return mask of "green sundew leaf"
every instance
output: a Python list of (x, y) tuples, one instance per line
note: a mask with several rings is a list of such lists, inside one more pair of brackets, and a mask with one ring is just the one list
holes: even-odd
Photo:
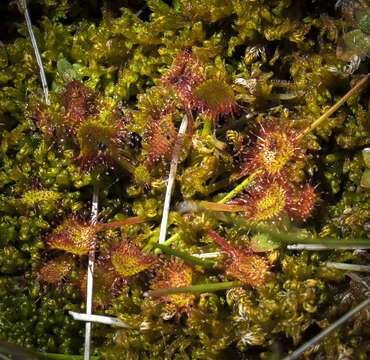
[(257, 252), (264, 252), (273, 250), (278, 248), (280, 244), (276, 241), (272, 241), (270, 237), (266, 234), (259, 233), (259, 234), (254, 235), (251, 239), (249, 243), (250, 248), (254, 251)]
[(366, 169), (368, 170), (365, 170), (362, 176), (361, 180), (360, 185), (365, 188), (370, 188), (370, 169)]
[(77, 68), (66, 60), (67, 59), (63, 58), (58, 60), (57, 65), (57, 69), (59, 74), (64, 81), (68, 82), (74, 80), (80, 80), (81, 78)]

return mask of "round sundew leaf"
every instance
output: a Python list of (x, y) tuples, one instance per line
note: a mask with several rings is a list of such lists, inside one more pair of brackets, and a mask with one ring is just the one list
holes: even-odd
[(286, 204), (286, 195), (285, 191), (282, 187), (277, 184), (272, 184), (266, 191), (263, 197), (262, 197), (255, 202), (255, 212), (252, 217), (253, 222), (258, 223), (258, 222), (271, 219), (279, 215), (283, 210)]
[(62, 280), (67, 275), (71, 268), (70, 264), (65, 260), (60, 259), (56, 259), (49, 262), (43, 266), (40, 270), (40, 275), (42, 279), (43, 280), (48, 283), (52, 284)]
[(155, 262), (155, 258), (150, 255), (145, 255), (141, 252), (139, 248), (129, 243), (124, 242), (118, 249), (112, 251), (111, 258), (112, 264), (118, 274), (128, 277), (133, 276), (149, 268)]
[(24, 193), (21, 199), (22, 202), (29, 206), (34, 206), (39, 203), (43, 201), (48, 202), (52, 202), (58, 200), (62, 197), (62, 194), (58, 192), (50, 190), (29, 190)]
[(264, 234), (258, 234), (254, 236), (250, 239), (249, 246), (253, 252), (264, 252), (273, 250), (279, 247), (279, 244), (271, 239), (270, 239), (268, 235)]
[(223, 81), (215, 79), (211, 79), (204, 82), (200, 85), (194, 90), (194, 96), (200, 103), (203, 108), (210, 113), (212, 117), (216, 117), (230, 113), (233, 111), (233, 107), (235, 107), (236, 101), (233, 89), (230, 85)]
[(81, 256), (87, 254), (89, 251), (92, 243), (96, 232), (94, 227), (83, 223), (75, 219), (67, 218), (53, 231), (49, 238), (48, 242), (50, 249), (57, 249), (66, 251), (66, 252)]
[[(95, 268), (93, 277), (94, 277), (93, 303), (95, 307), (104, 308), (111, 304), (116, 294), (114, 290), (114, 283), (116, 276), (113, 270), (103, 265), (98, 263)], [(81, 289), (82, 293), (86, 298), (87, 282), (87, 274), (83, 279), (81, 283)]]

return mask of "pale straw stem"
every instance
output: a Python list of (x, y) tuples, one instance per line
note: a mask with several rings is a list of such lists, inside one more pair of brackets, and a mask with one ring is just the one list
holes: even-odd
[(50, 103), (48, 97), (48, 87), (46, 78), (41, 58), (34, 33), (32, 27), (32, 25), (27, 6), (26, 1), (27, 0), (22, 0), (22, 4), (25, 18), (28, 30), (34, 50), (37, 63), (39, 67), (40, 75), (46, 104), (50, 106)]
[(108, 325), (115, 326), (128, 329), (132, 329), (131, 328), (128, 324), (117, 318), (113, 317), (98, 315), (87, 314), (83, 313), (79, 313), (71, 311), (69, 311), (69, 313), (73, 318), (74, 320), (83, 321), (87, 322), (88, 323), (94, 322)]
[(284, 358), (283, 360), (293, 360), (298, 358), (307, 350), (312, 346), (321, 341), (325, 337), (352, 317), (353, 316), (360, 311), (370, 305), (370, 298), (366, 299), (357, 306), (348, 312), (343, 316), (336, 321), (327, 328), (314, 337), (309, 341), (300, 347), (291, 354)]
[[(87, 279), (87, 283), (86, 312), (87, 316), (92, 314), (92, 308), (93, 286), (93, 281), (95, 253), (95, 247), (93, 244), (89, 252), (88, 270)], [(91, 331), (92, 323), (88, 321), (85, 326), (85, 339), (84, 360), (89, 360), (91, 351), (90, 347), (91, 343)], [(94, 186), (93, 193), (92, 209), (91, 213), (92, 219), (92, 224), (96, 224), (97, 220), (98, 212), (98, 205), (99, 191), (98, 187)]]
[(370, 272), (370, 266), (366, 265), (350, 264), (346, 263), (332, 262), (328, 262), (327, 264), (326, 262), (326, 267), (349, 271), (364, 272)]
[[(169, 178), (168, 179), (163, 210), (159, 239), (158, 243), (163, 245), (166, 239), (169, 211), (172, 191), (175, 180), (177, 169), (178, 162), (179, 158), (179, 154), (181, 149), (181, 143), (177, 142), (173, 152), (170, 168)], [(185, 134), (188, 124), (188, 120), (186, 115), (184, 115), (178, 134), (178, 139), (181, 139), (181, 135)]]
[(301, 244), (297, 244), (288, 245), (286, 249), (293, 250), (308, 250), (313, 251), (328, 250), (332, 249), (349, 250), (366, 249), (370, 249), (370, 244), (368, 245), (351, 245), (329, 244)]
[(297, 139), (301, 139), (304, 136), (309, 133), (322, 123), (325, 120), (333, 114), (339, 107), (343, 105), (345, 101), (346, 101), (356, 92), (362, 87), (365, 85), (368, 79), (368, 75), (367, 75), (360, 81), (349, 91), (335, 104), (332, 107), (316, 120), (299, 135), (298, 134)]

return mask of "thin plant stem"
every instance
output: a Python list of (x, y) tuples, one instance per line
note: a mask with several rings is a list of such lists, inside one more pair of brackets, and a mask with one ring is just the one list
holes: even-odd
[(112, 222), (110, 223), (103, 224), (101, 223), (96, 226), (96, 230), (95, 231), (96, 233), (102, 231), (106, 230), (120, 227), (128, 225), (132, 225), (144, 222), (145, 220), (144, 218), (140, 217), (136, 216), (138, 217), (133, 217), (125, 219), (126, 220)]
[(155, 297), (163, 296), (172, 294), (183, 293), (202, 293), (211, 292), (229, 289), (234, 287), (238, 287), (243, 286), (241, 282), (230, 281), (226, 282), (214, 283), (205, 284), (201, 284), (184, 287), (172, 288), (163, 289), (155, 290), (151, 290), (145, 294), (146, 296)]
[(344, 104), (344, 102), (362, 87), (366, 84), (367, 81), (369, 76), (367, 75), (362, 79), (350, 90), (335, 104), (332, 107), (316, 120), (299, 135), (297, 137), (298, 141), (299, 140), (317, 127), (324, 121), (334, 113), (338, 108)]
[(287, 245), (287, 249), (290, 250), (308, 250), (312, 251), (325, 250), (335, 249), (348, 250), (366, 249), (370, 249), (370, 244), (358, 245), (343, 244), (337, 243), (329, 244), (331, 243), (323, 244), (318, 244), (320, 243), (315, 244), (301, 243), (303, 244), (297, 243), (299, 244), (295, 244)]
[(192, 254), (193, 257), (196, 257), (201, 259), (205, 259), (216, 258), (222, 255), (222, 252), (218, 251), (214, 252), (204, 253), (196, 254)]
[(69, 313), (73, 318), (75, 320), (89, 322), (95, 322), (119, 327), (129, 329), (131, 329), (131, 326), (121, 320), (117, 318), (113, 317), (98, 315), (87, 314), (83, 313), (79, 313), (71, 311), (69, 311)]
[[(167, 231), (168, 218), (172, 191), (175, 180), (180, 150), (181, 150), (181, 144), (177, 143), (174, 149), (170, 167), (170, 172), (167, 185), (164, 205), (160, 230), (159, 240), (159, 244), (163, 244), (165, 242)], [(180, 136), (185, 134), (188, 124), (188, 120), (187, 115), (184, 115), (178, 134), (180, 139)]]
[(293, 360), (298, 358), (308, 349), (312, 346), (319, 342), (325, 337), (352, 317), (353, 316), (360, 311), (370, 305), (370, 298), (363, 301), (358, 305), (321, 332), (306, 343), (300, 347), (291, 354), (284, 358), (283, 360)]
[(334, 262), (327, 262), (326, 265), (326, 267), (332, 268), (349, 271), (364, 272), (370, 272), (370, 266), (368, 265), (363, 265), (353, 264)]
[(347, 273), (345, 274), (353, 280), (361, 284), (369, 291), (370, 291), (370, 288), (369, 284), (356, 273), (352, 272), (345, 272)]
[[(86, 314), (91, 316), (92, 312), (92, 308), (93, 286), (93, 278), (95, 261), (95, 246), (92, 246), (89, 252), (88, 271), (87, 277), (86, 308)], [(89, 360), (91, 351), (90, 344), (91, 346), (91, 332), (92, 322), (87, 321), (85, 325), (85, 339), (84, 360)], [(95, 186), (93, 190), (93, 194), (92, 209), (91, 213), (92, 215), (92, 224), (96, 225), (98, 213), (98, 207), (99, 189)]]
[(50, 105), (48, 94), (49, 93), (48, 88), (47, 82), (43, 66), (41, 58), (34, 33), (32, 27), (32, 25), (30, 17), (27, 6), (26, 0), (22, 0), (22, 4), (25, 18), (28, 30), (31, 40), (35, 54), (36, 60), (39, 67), (40, 74), (46, 105)]
[(233, 198), (247, 187), (250, 183), (254, 181), (257, 176), (263, 172), (262, 170), (258, 170), (253, 173), (248, 177), (245, 179), (230, 192), (217, 202), (217, 204), (225, 204), (227, 201), (232, 199)]

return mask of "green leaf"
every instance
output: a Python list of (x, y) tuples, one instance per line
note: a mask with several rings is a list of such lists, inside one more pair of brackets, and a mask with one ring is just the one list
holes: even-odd
[(360, 184), (361, 186), (366, 188), (370, 188), (370, 169), (366, 169), (368, 170), (365, 170), (362, 176)]
[(366, 148), (362, 150), (362, 153), (364, 161), (366, 166), (370, 168), (370, 148)]
[(57, 69), (59, 74), (64, 81), (68, 82), (74, 80), (80, 80), (81, 78), (77, 68), (71, 64), (64, 58), (58, 60), (57, 65)]

